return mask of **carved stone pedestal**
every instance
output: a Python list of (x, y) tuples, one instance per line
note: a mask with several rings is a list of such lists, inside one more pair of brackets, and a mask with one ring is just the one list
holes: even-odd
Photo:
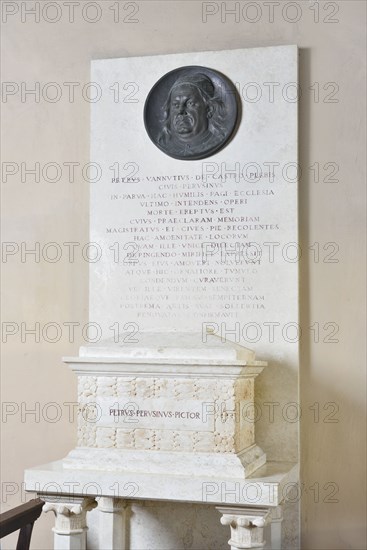
[[(232, 549), (259, 547), (266, 541), (266, 549), (281, 550), (281, 524), (282, 520), (281, 505), (288, 487), (298, 481), (298, 466), (291, 463), (268, 463), (247, 479), (222, 477), (211, 479), (205, 476), (192, 476), (165, 474), (155, 475), (138, 473), (89, 470), (73, 470), (64, 468), (62, 461), (59, 461), (25, 471), (26, 490), (35, 492), (46, 501), (44, 510), (55, 512), (55, 550), (86, 550), (87, 512), (99, 504), (93, 518), (98, 524), (92, 546), (95, 550), (130, 550), (124, 535), (127, 529), (128, 505), (131, 500), (136, 501), (142, 500), (180, 502), (204, 504), (211, 504), (220, 510), (223, 528), (231, 531), (230, 545)], [(264, 536), (264, 526), (267, 522), (271, 532)], [(73, 495), (72, 490), (85, 494), (84, 498)], [(53, 493), (46, 492), (52, 486)], [(54, 495), (57, 487), (58, 494)]]
[[(128, 500), (112, 497), (86, 498), (67, 495), (53, 496), (39, 493), (45, 501), (43, 512), (53, 511), (55, 515), (54, 540), (54, 550), (87, 550), (87, 512), (98, 506), (98, 538), (93, 543), (93, 547), (99, 550), (128, 550), (126, 538)], [(261, 548), (275, 550), (281, 550), (281, 523), (283, 519), (281, 506), (271, 507), (218, 506), (217, 509), (221, 515), (220, 521), (222, 525), (230, 527), (231, 538), (228, 542), (231, 550), (241, 550), (253, 548)], [(264, 529), (266, 524), (269, 524), (269, 540), (264, 540)]]
[[(77, 374), (79, 387), (78, 446), (64, 460), (26, 471), (26, 489), (37, 493), (46, 500), (45, 510), (55, 512), (55, 550), (86, 550), (86, 513), (98, 504), (98, 529), (92, 547), (99, 550), (124, 550), (128, 548), (126, 541), (126, 508), (129, 499), (214, 504), (222, 514), (221, 523), (231, 529), (230, 546), (232, 550), (261, 547), (265, 545), (263, 533), (266, 520), (275, 520), (270, 540), (274, 548), (280, 548), (280, 520), (270, 511), (280, 506), (284, 496), (284, 484), (297, 478), (294, 464), (266, 463), (266, 456), (256, 444), (254, 422), (247, 410), (253, 411), (255, 379), (267, 364), (256, 360), (253, 351), (216, 337), (203, 337), (197, 333), (163, 333), (141, 333), (139, 342), (129, 345), (110, 342), (81, 349), (80, 357), (65, 360)], [(41, 489), (50, 485), (60, 488), (56, 496)]]
[[(79, 387), (78, 446), (64, 460), (65, 467), (72, 469), (87, 469), (176, 474), (239, 477), (246, 478), (266, 462), (266, 454), (255, 444), (255, 425), (253, 417), (255, 379), (267, 364), (256, 360), (254, 352), (229, 341), (222, 341), (219, 337), (192, 333), (172, 332), (161, 333), (149, 332), (139, 334), (139, 343), (119, 344), (108, 342), (81, 348), (80, 357), (64, 359), (77, 374)], [(120, 335), (121, 342), (125, 342), (127, 335)]]

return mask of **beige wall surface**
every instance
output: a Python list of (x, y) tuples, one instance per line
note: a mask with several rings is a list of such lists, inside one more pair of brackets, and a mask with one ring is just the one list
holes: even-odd
[[(2, 157), (3, 167), (2, 206), (2, 236), (7, 254), (2, 258), (2, 504), (4, 511), (26, 500), (22, 489), (23, 469), (64, 457), (75, 444), (76, 429), (72, 414), (76, 396), (76, 379), (61, 362), (62, 355), (76, 354), (83, 341), (83, 327), (87, 321), (88, 291), (88, 265), (80, 251), (88, 239), (88, 213), (89, 183), (84, 180), (82, 169), (89, 159), (89, 115), (88, 86), (91, 59), (166, 53), (295, 44), (300, 47), (300, 79), (301, 87), (299, 136), (302, 173), (299, 196), (301, 248), (301, 367), (300, 372), (302, 500), (302, 547), (312, 549), (365, 549), (365, 249), (365, 33), (366, 5), (364, 1), (307, 2), (238, 2), (156, 1), (117, 2), (108, 0), (96, 2), (2, 2)], [(34, 531), (33, 548), (51, 549), (51, 517), (42, 517)], [(57, 262), (51, 261), (54, 250), (44, 245), (58, 242), (63, 254)], [(36, 162), (40, 162), (40, 182), (28, 171)], [(23, 253), (33, 247), (40, 246), (40, 259)], [(73, 262), (67, 252), (69, 242), (77, 243)], [(50, 162), (61, 165), (61, 178), (53, 182), (56, 173)], [(75, 161), (75, 181), (70, 181), (68, 166)], [(40, 336), (25, 332), (38, 324)], [(73, 337), (70, 323), (77, 323)], [(8, 538), (2, 548), (11, 548)], [(37, 94), (25, 93), (33, 88)], [(57, 91), (61, 96), (52, 101)]]

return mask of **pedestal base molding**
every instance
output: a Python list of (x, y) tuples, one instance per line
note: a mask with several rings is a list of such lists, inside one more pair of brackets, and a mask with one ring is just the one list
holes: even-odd
[(64, 468), (68, 469), (83, 470), (87, 469), (107, 471), (159, 474), (206, 476), (222, 478), (227, 471), (230, 478), (245, 479), (266, 463), (266, 455), (259, 446), (255, 445), (239, 453), (205, 453), (149, 451), (109, 449), (97, 449), (79, 447), (71, 451), (63, 461)]

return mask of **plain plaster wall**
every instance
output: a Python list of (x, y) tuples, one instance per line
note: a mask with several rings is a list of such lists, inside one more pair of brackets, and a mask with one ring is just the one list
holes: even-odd
[[(138, 23), (113, 22), (112, 1), (99, 2), (103, 15), (98, 23), (83, 21), (80, 5), (75, 8), (75, 23), (68, 23), (68, 8), (60, 1), (61, 20), (52, 24), (44, 19), (55, 17), (54, 7), (37, 23), (32, 15), (21, 21), (21, 2), (10, 3), (20, 10), (2, 23), (2, 81), (28, 84), (58, 82), (64, 93), (56, 104), (28, 96), (23, 103), (19, 92), (2, 102), (2, 161), (28, 164), (78, 161), (82, 167), (89, 159), (89, 104), (78, 91), (89, 81), (90, 59), (99, 58), (287, 44), (300, 46), (300, 80), (303, 94), (300, 103), (300, 158), (303, 171), (300, 184), (301, 288), (301, 396), (302, 532), (303, 548), (322, 549), (365, 548), (365, 363), (364, 288), (365, 262), (365, 183), (362, 176), (365, 163), (365, 62), (364, 51), (366, 3), (362, 1), (320, 2), (319, 23), (315, 23), (315, 3), (297, 2), (302, 14), (298, 22), (288, 21), (296, 16), (294, 4), (281, 14), (286, 2), (274, 7), (274, 22), (269, 22), (269, 6), (257, 1), (263, 13), (258, 22), (250, 23), (225, 13), (221, 22), (221, 4), (211, 3), (212, 10), (220, 10), (203, 23), (201, 1), (139, 1)], [(22, 343), (20, 332), (10, 337), (3, 347), (2, 374), (2, 397), (8, 416), (2, 418), (2, 504), (5, 510), (25, 500), (21, 490), (23, 469), (63, 457), (74, 446), (76, 426), (69, 420), (67, 403), (76, 401), (76, 379), (61, 362), (62, 355), (76, 354), (83, 337), (77, 326), (74, 341), (70, 343), (65, 325), (57, 343), (37, 342), (29, 334)], [(20, 173), (3, 182), (2, 241), (36, 243), (88, 242), (88, 185), (77, 168), (75, 182), (69, 183), (66, 169), (58, 183), (35, 182), (31, 175), (22, 183)], [(78, 253), (73, 264), (64, 255), (57, 264), (28, 257), (24, 263), (18, 253), (3, 263), (3, 322), (26, 323), (28, 327), (40, 323), (87, 322), (88, 266)], [(45, 516), (36, 524), (32, 548), (51, 549), (51, 526), (54, 518)], [(338, 183), (323, 182), (327, 162), (339, 164)], [(329, 242), (338, 243), (337, 264), (324, 261), (332, 249), (322, 249)], [(79, 82), (74, 102), (69, 102), (64, 82)], [(324, 323), (338, 324), (337, 343), (324, 342), (333, 327)], [(332, 81), (340, 87), (331, 104), (324, 101), (336, 87), (323, 88)], [(60, 421), (50, 422), (56, 411), (50, 403), (58, 403), (62, 413)], [(314, 171), (307, 169), (319, 162), (320, 182), (315, 182)], [(133, 9), (122, 2), (121, 17), (126, 17)], [(320, 243), (320, 260), (315, 262), (315, 243)], [(318, 86), (321, 94), (317, 103), (314, 93)], [(328, 15), (339, 22), (323, 22)], [(35, 414), (25, 414), (25, 408), (37, 410)], [(327, 416), (335, 407), (339, 407), (334, 417)], [(336, 502), (328, 502), (334, 489)], [(319, 339), (314, 335), (319, 322)], [(233, 7), (235, 2), (226, 2), (227, 8)], [(11, 548), (6, 539), (2, 548)], [(93, 7), (87, 16), (94, 17)]]

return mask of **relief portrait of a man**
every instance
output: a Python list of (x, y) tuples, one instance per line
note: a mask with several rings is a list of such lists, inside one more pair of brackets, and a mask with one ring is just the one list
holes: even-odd
[(225, 117), (225, 105), (223, 101), (215, 96), (214, 86), (210, 78), (201, 72), (192, 75), (182, 76), (177, 79), (170, 90), (166, 101), (163, 107), (163, 127), (158, 142), (167, 152), (181, 157), (198, 155), (204, 150), (212, 148), (224, 140), (226, 136), (223, 124)]
[(167, 155), (180, 160), (196, 160), (205, 158), (214, 154), (222, 148), (230, 139), (235, 134), (235, 130), (240, 121), (240, 103), (236, 87), (225, 75), (213, 69), (199, 66), (188, 66), (175, 69), (160, 78), (154, 85), (147, 96), (144, 107), (144, 120), (145, 128), (150, 138), (157, 147)]

